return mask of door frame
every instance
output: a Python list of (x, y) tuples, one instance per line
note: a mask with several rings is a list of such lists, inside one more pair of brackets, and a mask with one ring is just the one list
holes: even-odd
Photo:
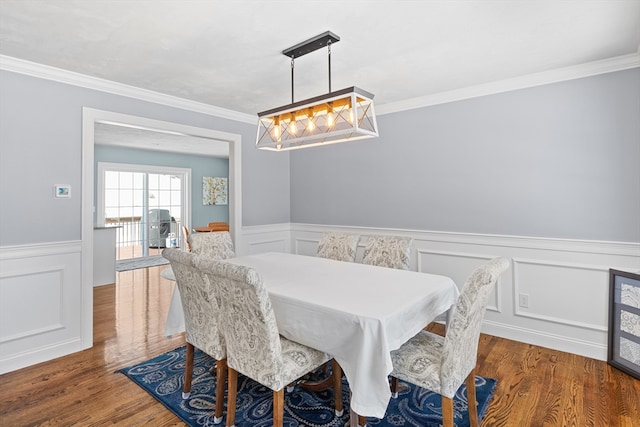
[(82, 311), (81, 338), (83, 349), (93, 347), (93, 243), (94, 213), (95, 206), (94, 197), (94, 159), (95, 123), (100, 122), (125, 125), (137, 128), (172, 132), (204, 138), (203, 144), (208, 138), (229, 143), (229, 223), (231, 235), (234, 242), (238, 243), (242, 220), (241, 173), (241, 135), (209, 129), (108, 111), (84, 107), (82, 113), (82, 218), (81, 222), (82, 260), (82, 293), (81, 297)]

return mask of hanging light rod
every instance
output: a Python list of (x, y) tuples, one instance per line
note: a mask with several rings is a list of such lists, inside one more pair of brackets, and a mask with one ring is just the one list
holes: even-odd
[(326, 31), (326, 32), (311, 38), (296, 45), (282, 51), (282, 54), (293, 59), (297, 58), (322, 48), (326, 47), (330, 44), (340, 41), (340, 37), (334, 34), (330, 31)]
[[(283, 106), (258, 113), (259, 122), (256, 143), (257, 148), (278, 151), (290, 150), (374, 137), (378, 136), (377, 124), (374, 111), (373, 100), (374, 95), (355, 86), (332, 92), (331, 83), (331, 45), (341, 39), (329, 30), (321, 34), (282, 51), (283, 55), (291, 58), (291, 103)], [(296, 102), (294, 98), (294, 65), (295, 59), (324, 47), (328, 47), (328, 92), (322, 95)]]

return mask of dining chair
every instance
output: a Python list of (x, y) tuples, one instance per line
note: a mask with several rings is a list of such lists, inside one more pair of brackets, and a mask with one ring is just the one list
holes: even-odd
[(189, 231), (187, 227), (183, 225), (182, 227), (184, 243), (185, 243), (185, 249), (189, 252), (191, 252), (191, 247), (189, 241)]
[(186, 360), (182, 398), (187, 400), (190, 396), (194, 363), (194, 349), (197, 348), (216, 359), (216, 400), (214, 416), (214, 424), (220, 424), (222, 419), (224, 404), (224, 390), (226, 378), (226, 345), (218, 323), (219, 306), (213, 288), (204, 274), (193, 265), (195, 254), (174, 248), (163, 249), (162, 256), (170, 261), (171, 265), (180, 294), (184, 314), (186, 349)]
[(229, 232), (202, 232), (198, 233), (191, 233), (187, 239), (193, 253), (213, 259), (223, 259), (235, 257), (234, 246)]
[(228, 223), (224, 222), (209, 222), (207, 225), (210, 231), (214, 232), (229, 231), (230, 231), (230, 228)]
[(357, 245), (359, 240), (359, 236), (350, 234), (340, 233), (328, 232), (321, 235), (316, 255), (319, 257), (341, 261), (351, 262), (355, 262)]
[(385, 267), (405, 270), (409, 270), (409, 262), (410, 250), (412, 242), (411, 238), (392, 236), (370, 236), (367, 241), (364, 252), (362, 263), (365, 264)]
[[(253, 268), (214, 260), (199, 256), (195, 260), (195, 266), (200, 269), (215, 287), (220, 299), (220, 324), (225, 340), (227, 352), (228, 382), (226, 426), (232, 427), (235, 423), (237, 388), (237, 375), (240, 373), (271, 389), (273, 393), (273, 427), (282, 427), (284, 418), (284, 390), (287, 386), (331, 359), (326, 353), (317, 350), (287, 339), (279, 334), (271, 301), (260, 275)], [(334, 362), (333, 378), (336, 416), (341, 416), (343, 411), (341, 382), (342, 372), (338, 364)]]
[(396, 398), (397, 380), (403, 380), (441, 395), (442, 405), (443, 427), (454, 427), (453, 397), (461, 385), (466, 380), (470, 426), (478, 427), (478, 419), (475, 382), (475, 371), (480, 331), (490, 294), (500, 276), (509, 266), (509, 261), (504, 258), (495, 258), (472, 272), (466, 281), (455, 305), (444, 337), (423, 330), (391, 354), (393, 365), (391, 391)]

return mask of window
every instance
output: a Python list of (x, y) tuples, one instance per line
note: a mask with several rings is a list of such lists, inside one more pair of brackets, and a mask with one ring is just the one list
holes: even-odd
[(190, 169), (137, 165), (105, 163), (99, 162), (98, 167), (97, 209), (96, 222), (100, 225), (120, 228), (116, 234), (117, 259), (126, 259), (158, 255), (173, 239), (178, 246), (183, 241), (182, 225), (187, 223), (190, 194)]

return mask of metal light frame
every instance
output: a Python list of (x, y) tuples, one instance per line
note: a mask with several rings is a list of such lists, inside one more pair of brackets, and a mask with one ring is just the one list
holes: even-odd
[[(281, 52), (291, 58), (291, 104), (258, 113), (259, 120), (256, 144), (257, 148), (276, 151), (283, 151), (356, 140), (378, 136), (378, 132), (373, 101), (374, 95), (355, 86), (336, 91), (331, 91), (331, 44), (341, 39), (336, 35), (328, 31)], [(294, 59), (326, 46), (328, 49), (329, 93), (297, 102), (294, 102)]]

